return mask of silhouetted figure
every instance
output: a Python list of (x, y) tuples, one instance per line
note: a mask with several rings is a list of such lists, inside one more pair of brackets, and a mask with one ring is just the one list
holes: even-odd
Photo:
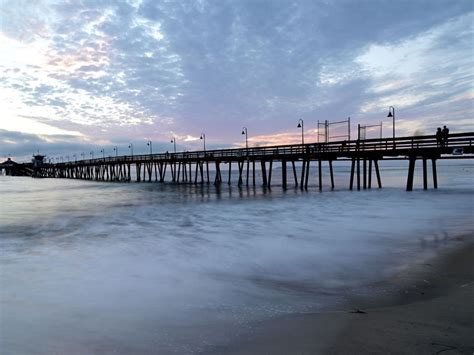
[(437, 146), (440, 147), (444, 146), (443, 145), (443, 135), (442, 131), (440, 127), (438, 127), (436, 133)]
[(445, 127), (444, 125), (442, 132), (443, 146), (446, 147), (447, 147), (448, 142), (449, 130), (446, 125)]

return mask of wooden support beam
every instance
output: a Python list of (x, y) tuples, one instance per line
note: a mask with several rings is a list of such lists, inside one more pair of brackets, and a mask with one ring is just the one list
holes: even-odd
[(295, 162), (296, 161), (292, 160), (292, 167), (294, 179), (294, 182), (296, 187), (298, 186), (298, 182), (296, 170)]
[(382, 188), (382, 186), (380, 174), (378, 163), (378, 160), (375, 159), (374, 162), (374, 166), (376, 173), (377, 180), (378, 184), (378, 188)]
[(282, 163), (282, 185), (283, 189), (287, 189), (287, 164), (286, 160), (282, 160), (281, 165)]
[(306, 174), (305, 176), (306, 166), (306, 161), (307, 160), (303, 159), (302, 164), (301, 175), (301, 179), (300, 180), (301, 182), (300, 186), (301, 184), (301, 189), (304, 189), (305, 178)]
[(318, 183), (319, 191), (322, 191), (322, 161), (320, 158), (318, 161)]
[(246, 186), (249, 186), (249, 172), (250, 162), (248, 157), (247, 156), (246, 172)]
[(159, 182), (162, 182), (162, 178), (163, 166), (163, 162), (157, 162), (157, 166), (159, 177)]
[(256, 186), (256, 179), (255, 164), (255, 159), (253, 159), (252, 162), (252, 168), (253, 174), (252, 178), (253, 182), (253, 186)]
[(351, 166), (350, 181), (350, 182), (349, 186), (350, 190), (353, 190), (354, 175), (355, 166), (356, 162), (355, 158), (352, 158)]
[(204, 182), (204, 166), (203, 168), (204, 163), (201, 161), (196, 163), (199, 165), (201, 180), (201, 184), (205, 183)]
[(357, 190), (360, 190), (361, 186), (360, 181), (360, 159), (361, 158), (357, 157), (357, 178), (356, 176), (357, 180)]
[(176, 181), (178, 183), (180, 182), (180, 178), (181, 164), (182, 166), (181, 162), (178, 162), (178, 168), (177, 172)]
[(228, 185), (231, 185), (231, 175), (232, 163), (230, 160), (228, 163)]
[(197, 184), (198, 172), (198, 168), (199, 162), (196, 162), (195, 172), (194, 183), (195, 184)]
[(432, 167), (433, 181), (433, 185), (434, 189), (438, 189), (437, 176), (436, 159), (432, 159)]
[(425, 158), (422, 159), (423, 175), (423, 189), (426, 190), (427, 190), (428, 186), (427, 171), (427, 159)]
[(372, 185), (372, 159), (369, 159), (368, 172), (368, 188), (371, 189)]
[(413, 187), (414, 173), (415, 167), (416, 157), (410, 157), (409, 160), (409, 166), (407, 179), (407, 183), (406, 190), (408, 191), (412, 191)]
[(220, 170), (220, 162), (218, 161), (215, 162), (216, 170), (215, 183), (216, 185), (220, 183), (222, 180)]
[(309, 176), (310, 166), (310, 162), (309, 157), (306, 164), (306, 173), (305, 182), (304, 186), (305, 184), (305, 189), (309, 188), (308, 187)]
[(268, 180), (268, 182), (267, 186), (269, 187), (271, 186), (272, 170), (273, 160), (270, 160), (269, 167)]
[(206, 167), (207, 181), (208, 185), (210, 183), (209, 174), (209, 165), (207, 160), (206, 162)]
[(162, 177), (161, 182), (164, 182), (164, 180), (166, 177), (166, 172), (168, 164), (166, 161), (164, 163)]
[(367, 160), (364, 156), (363, 161), (363, 189), (367, 189)]
[(238, 186), (241, 186), (243, 182), (242, 174), (243, 170), (244, 162), (238, 161), (239, 178), (238, 179)]
[(263, 186), (267, 186), (267, 180), (266, 169), (266, 165), (264, 160), (261, 160), (261, 166), (262, 180)]
[(334, 181), (333, 166), (333, 161), (331, 160), (329, 160), (330, 177), (331, 181), (331, 189), (333, 190), (335, 187)]

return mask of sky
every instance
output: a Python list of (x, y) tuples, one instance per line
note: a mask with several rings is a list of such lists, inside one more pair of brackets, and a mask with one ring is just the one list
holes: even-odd
[[(357, 126), (382, 124), (384, 137), (392, 136), (392, 119), (387, 117), (389, 105), (396, 109), (396, 135), (433, 134), (437, 127), (447, 124), (451, 132), (473, 131), (474, 21), (474, 2), (458, 0), (401, 1), (355, 0), (320, 1), (260, 0), (172, 0), (84, 1), (0, 0), (0, 159), (10, 155), (17, 160), (27, 159), (37, 150), (51, 157), (86, 153), (113, 155), (116, 146), (121, 154), (130, 154), (129, 143), (133, 144), (135, 154), (149, 152), (147, 141), (152, 141), (154, 152), (172, 151), (171, 139), (175, 137), (178, 150), (202, 150), (201, 134), (205, 132), (207, 149), (245, 145), (242, 127), (247, 127), (250, 146), (301, 143), (301, 130), (297, 127), (299, 118), (304, 121), (305, 142), (316, 142), (318, 135), (318, 121), (338, 122), (351, 118), (352, 139), (357, 137)], [(345, 126), (333, 124), (330, 136), (345, 134)], [(367, 130), (367, 138), (378, 138), (379, 129)]]

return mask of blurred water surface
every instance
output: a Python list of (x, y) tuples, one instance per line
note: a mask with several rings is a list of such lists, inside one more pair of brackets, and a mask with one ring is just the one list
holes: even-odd
[(337, 308), (354, 292), (363, 294), (371, 284), (389, 277), (409, 263), (435, 254), (438, 250), (456, 246), (456, 236), (473, 231), (473, 164), (467, 161), (439, 163), (439, 190), (420, 190), (421, 179), (418, 173), (413, 193), (404, 191), (406, 164), (402, 162), (384, 162), (382, 168), (383, 190), (347, 191), (349, 166), (344, 163), (335, 164), (336, 190), (331, 192), (326, 184), (321, 194), (315, 185), (316, 173), (312, 172), (309, 191), (291, 188), (285, 191), (279, 186), (280, 170), (275, 169), (272, 189), (228, 186), (140, 183), (121, 184), (59, 179), (39, 179), (0, 176), (0, 349), (2, 353), (48, 354), (55, 353), (196, 353), (252, 329), (254, 322), (289, 313)]

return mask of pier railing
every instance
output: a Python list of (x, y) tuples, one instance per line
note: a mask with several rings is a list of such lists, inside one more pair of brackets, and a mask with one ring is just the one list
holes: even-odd
[(270, 158), (277, 159), (287, 157), (296, 157), (300, 156), (317, 154), (337, 153), (338, 156), (351, 155), (355, 153), (368, 152), (379, 152), (383, 155), (391, 156), (402, 155), (421, 149), (441, 149), (441, 153), (449, 153), (456, 147), (474, 147), (474, 132), (464, 133), (450, 134), (446, 146), (438, 141), (435, 135), (372, 139), (301, 144), (283, 145), (246, 148), (237, 148), (170, 153), (130, 155), (79, 160), (75, 161), (53, 164), (57, 166), (84, 164), (142, 162), (163, 160), (167, 161), (180, 160), (204, 160), (228, 159), (237, 160), (243, 158)]

